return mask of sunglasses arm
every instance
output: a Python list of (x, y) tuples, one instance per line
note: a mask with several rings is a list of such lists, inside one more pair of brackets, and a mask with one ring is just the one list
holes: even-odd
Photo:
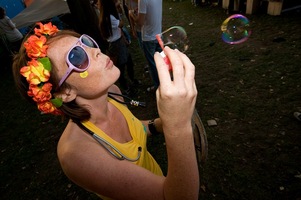
[(59, 87), (62, 85), (70, 74), (72, 72), (73, 68), (68, 68), (68, 70), (65, 74), (61, 79), (58, 86)]

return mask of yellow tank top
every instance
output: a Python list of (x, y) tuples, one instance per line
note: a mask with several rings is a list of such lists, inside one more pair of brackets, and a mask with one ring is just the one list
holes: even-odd
[[(108, 98), (109, 103), (113, 105), (122, 113), (126, 120), (132, 137), (132, 140), (126, 143), (120, 143), (114, 140), (103, 132), (102, 130), (97, 127), (89, 121), (82, 122), (83, 125), (105, 140), (111, 144), (116, 148), (123, 154), (129, 158), (133, 159), (137, 157), (138, 153), (138, 147), (142, 147), (141, 155), (139, 159), (133, 163), (146, 169), (159, 176), (163, 176), (162, 170), (158, 164), (152, 156), (147, 150), (147, 134), (143, 125), (141, 121), (136, 118), (125, 105), (120, 104), (112, 99)], [(101, 198), (108, 199), (103, 197)]]

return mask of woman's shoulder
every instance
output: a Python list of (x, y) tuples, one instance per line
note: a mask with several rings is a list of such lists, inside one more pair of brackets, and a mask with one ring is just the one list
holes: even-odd
[(61, 154), (62, 156), (73, 151), (76, 151), (77, 149), (76, 147), (80, 144), (85, 144), (86, 142), (93, 141), (93, 139), (79, 127), (78, 126), (78, 125), (71, 120), (70, 120), (67, 125), (60, 138), (58, 144), (57, 149), (59, 157)]
[(76, 125), (70, 125), (70, 127), (67, 126), (60, 139), (58, 145), (57, 150), (57, 154), (60, 165), (66, 176), (71, 180), (87, 189), (91, 190), (90, 185), (91, 181), (95, 186), (95, 181), (93, 181), (95, 176), (93, 173), (96, 169), (100, 169), (101, 172), (104, 165), (105, 167), (107, 163), (102, 161), (107, 159), (104, 157), (105, 151), (97, 142), (93, 137), (83, 131), (79, 128), (80, 127), (76, 128), (77, 125), (74, 123)]
[(120, 94), (122, 94), (120, 89), (117, 85), (113, 84), (108, 90), (108, 92)]
[[(111, 86), (108, 91), (109, 93), (113, 93), (113, 95), (114, 97), (115, 98), (116, 98), (121, 101), (124, 101), (124, 98), (121, 96), (119, 96), (123, 94), (122, 93), (120, 89), (117, 85), (115, 85), (115, 84)], [(114, 94), (116, 94), (118, 95), (114, 95)]]
[(87, 152), (89, 152), (89, 148), (95, 146), (99, 146), (99, 145), (95, 140), (94, 138), (80, 128), (77, 124), (70, 120), (59, 140), (57, 147), (57, 154), (60, 162), (63, 168), (66, 167), (68, 168), (73, 165), (75, 160), (82, 160), (86, 158), (87, 156)]

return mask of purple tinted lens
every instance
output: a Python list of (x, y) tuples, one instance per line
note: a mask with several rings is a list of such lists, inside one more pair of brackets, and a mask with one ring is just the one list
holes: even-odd
[(94, 48), (98, 48), (98, 46), (96, 42), (91, 38), (85, 35), (84, 34), (81, 38), (81, 43), (89, 47)]
[(88, 56), (83, 48), (79, 46), (75, 46), (70, 52), (68, 56), (68, 59), (71, 64), (76, 67), (80, 69), (85, 69), (88, 65)]

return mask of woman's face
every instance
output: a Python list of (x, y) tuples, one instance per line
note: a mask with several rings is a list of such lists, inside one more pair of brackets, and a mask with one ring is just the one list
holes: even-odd
[[(85, 50), (90, 60), (90, 64), (88, 68), (85, 72), (78, 72), (73, 70), (65, 81), (75, 89), (78, 95), (84, 98), (93, 98), (107, 90), (110, 86), (116, 82), (120, 74), (119, 69), (115, 67), (109, 57), (102, 53), (99, 48), (94, 48), (82, 46)], [(72, 47), (78, 42), (78, 38), (71, 36), (67, 36), (52, 42), (49, 46), (47, 51), (47, 55), (50, 59), (57, 71), (58, 76), (60, 80), (66, 73), (68, 68), (66, 60), (67, 54)]]

